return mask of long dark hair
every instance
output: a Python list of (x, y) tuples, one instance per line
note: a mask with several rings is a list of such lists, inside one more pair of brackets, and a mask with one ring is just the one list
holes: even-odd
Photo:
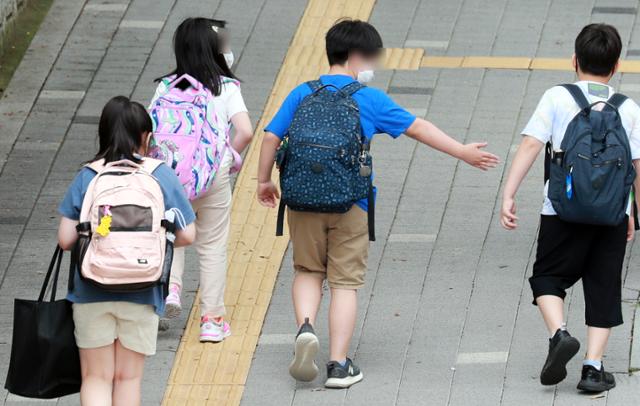
[[(179, 77), (186, 73), (193, 77), (210, 90), (212, 94), (216, 96), (220, 95), (222, 86), (222, 76), (224, 76), (238, 80), (227, 64), (223, 54), (224, 40), (214, 28), (221, 30), (226, 26), (226, 21), (198, 17), (200, 18), (187, 18), (178, 27), (174, 35), (173, 42), (177, 68), (168, 74), (154, 80), (158, 82), (167, 76), (174, 75)], [(187, 83), (177, 85), (182, 89), (189, 87)]]
[(142, 134), (153, 132), (153, 124), (145, 108), (140, 104), (124, 96), (116, 96), (109, 101), (103, 109), (100, 119), (98, 132), (99, 136), (99, 151), (91, 161), (95, 161), (104, 158), (106, 163), (126, 159), (139, 163), (140, 159), (136, 154), (142, 146)]

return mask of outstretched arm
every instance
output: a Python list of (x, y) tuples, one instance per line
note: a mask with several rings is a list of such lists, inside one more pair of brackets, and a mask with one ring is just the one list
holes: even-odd
[(508, 174), (507, 180), (504, 187), (502, 208), (501, 213), (501, 223), (504, 228), (511, 230), (516, 228), (518, 218), (516, 215), (515, 196), (520, 185), (537, 157), (544, 146), (542, 142), (535, 138), (530, 136), (525, 136), (517, 151)]
[(450, 155), (467, 163), (477, 168), (484, 170), (495, 167), (499, 163), (499, 158), (495, 155), (482, 150), (488, 143), (477, 143), (463, 144), (450, 137), (432, 123), (418, 117), (409, 128), (404, 132), (410, 137), (418, 141), (435, 149)]

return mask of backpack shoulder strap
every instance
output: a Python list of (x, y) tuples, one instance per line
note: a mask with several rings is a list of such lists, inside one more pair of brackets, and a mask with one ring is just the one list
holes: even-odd
[(86, 164), (85, 167), (86, 167), (92, 170), (97, 173), (100, 173), (104, 168), (104, 159), (100, 159)]
[(345, 86), (341, 89), (342, 91), (350, 96), (357, 92), (366, 86), (356, 81), (353, 82)]
[(141, 165), (145, 171), (151, 174), (161, 165), (164, 161), (157, 159), (146, 157), (142, 160), (142, 161)]
[(311, 88), (312, 92), (315, 92), (321, 89), (323, 86), (322, 82), (319, 80), (312, 80), (314, 81), (310, 81), (306, 82), (309, 87)]
[(615, 108), (616, 109), (620, 109), (620, 108), (624, 102), (628, 99), (628, 97), (620, 93), (614, 93), (609, 99), (608, 101), (609, 105)]
[(580, 87), (574, 84), (563, 84), (559, 86), (563, 86), (571, 95), (579, 106), (581, 110), (588, 108), (590, 104), (586, 97), (580, 88)]

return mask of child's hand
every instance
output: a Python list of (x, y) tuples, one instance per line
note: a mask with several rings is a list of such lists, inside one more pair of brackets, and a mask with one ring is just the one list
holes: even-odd
[(633, 216), (629, 216), (628, 224), (627, 237), (627, 241), (629, 242), (633, 240), (635, 235), (635, 222)]
[(461, 157), (466, 163), (470, 165), (485, 171), (491, 168), (495, 168), (499, 162), (499, 158), (495, 155), (482, 150), (484, 148), (488, 145), (485, 141), (484, 143), (472, 143), (464, 145)]
[(518, 217), (514, 214), (516, 214), (516, 209), (515, 202), (513, 198), (504, 198), (503, 201), (501, 211), (501, 224), (505, 229), (510, 230), (517, 228), (517, 223)]
[(276, 186), (273, 181), (270, 180), (266, 182), (262, 182), (258, 183), (257, 196), (259, 203), (265, 207), (274, 208), (276, 207), (276, 203), (280, 196), (279, 192)]

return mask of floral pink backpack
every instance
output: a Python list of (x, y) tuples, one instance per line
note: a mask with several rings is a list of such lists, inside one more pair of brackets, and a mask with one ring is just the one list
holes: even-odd
[[(215, 113), (207, 111), (210, 99), (214, 97), (208, 89), (187, 73), (178, 78), (174, 76), (164, 79), (163, 83), (167, 86), (167, 91), (155, 99), (150, 107), (150, 115), (153, 122), (155, 143), (152, 147), (149, 156), (163, 161), (175, 171), (185, 190), (189, 199), (193, 200), (199, 197), (209, 189), (228, 150), (233, 154), (235, 165), (234, 170), (239, 170), (242, 160), (239, 155), (230, 145), (230, 123), (220, 121)], [(185, 79), (191, 85), (184, 90), (176, 86)], [(224, 79), (222, 84), (232, 82), (232, 79)]]
[(163, 162), (145, 157), (140, 164), (125, 160), (110, 163), (105, 166), (103, 159), (86, 165), (97, 173), (90, 183), (83, 199), (78, 226), (79, 238), (72, 253), (73, 269), (77, 270), (83, 279), (105, 290), (126, 292), (146, 289), (160, 284), (167, 288), (173, 249), (171, 241), (167, 239), (167, 233), (172, 233), (175, 229), (174, 224), (165, 219), (165, 209), (163, 193), (159, 183), (152, 173)]

